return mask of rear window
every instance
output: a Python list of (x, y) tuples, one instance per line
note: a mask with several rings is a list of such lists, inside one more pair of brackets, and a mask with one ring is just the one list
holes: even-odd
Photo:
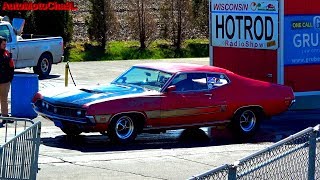
[(0, 36), (1, 36), (7, 39), (7, 42), (11, 42), (12, 40), (9, 29), (6, 25), (1, 25), (0, 28)]

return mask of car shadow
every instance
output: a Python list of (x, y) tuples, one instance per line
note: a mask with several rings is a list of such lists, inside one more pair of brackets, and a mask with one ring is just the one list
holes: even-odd
[(83, 134), (71, 137), (64, 135), (60, 135), (53, 137), (42, 138), (41, 140), (43, 145), (58, 148), (76, 150), (83, 152), (97, 152), (120, 151), (132, 150), (155, 149), (166, 149), (185, 148), (202, 147), (227, 145), (232, 144), (251, 143), (255, 144), (269, 142), (273, 143), (281, 140), (308, 127), (313, 127), (320, 123), (320, 111), (317, 113), (303, 114), (299, 113), (283, 114), (261, 122), (261, 127), (254, 136), (248, 137), (245, 139), (239, 139), (228, 127), (215, 127), (209, 128), (178, 130), (167, 131), (167, 133), (155, 134), (150, 134), (144, 133), (139, 135), (133, 143), (123, 144), (114, 144), (109, 140), (108, 136), (93, 133)]
[(170, 131), (166, 133), (158, 134), (150, 134), (144, 133), (139, 135), (136, 140), (130, 143), (126, 144), (115, 144), (111, 142), (107, 135), (93, 134), (82, 134), (78, 136), (71, 136), (61, 135), (54, 137), (42, 138), (41, 140), (43, 145), (53, 147), (66, 149), (77, 150), (83, 152), (96, 152), (119, 151), (133, 150), (152, 149), (164, 149), (181, 148), (200, 147), (216, 145), (213, 142), (206, 133), (206, 132), (201, 129), (193, 130), (191, 131), (187, 130), (180, 130)]

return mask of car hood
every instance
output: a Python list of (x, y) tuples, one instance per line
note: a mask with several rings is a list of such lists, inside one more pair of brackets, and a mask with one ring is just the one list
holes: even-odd
[[(137, 95), (141, 94), (142, 95), (151, 91), (148, 91), (140, 87), (132, 86), (128, 86), (113, 84), (108, 84), (110, 85), (102, 86), (87, 87), (77, 88), (66, 88), (58, 90), (57, 89), (53, 89), (41, 92), (44, 100), (58, 105), (81, 106), (88, 103), (99, 100), (105, 99), (107, 100), (112, 98), (112, 99), (124, 96), (133, 95)], [(156, 90), (151, 92), (157, 92)]]

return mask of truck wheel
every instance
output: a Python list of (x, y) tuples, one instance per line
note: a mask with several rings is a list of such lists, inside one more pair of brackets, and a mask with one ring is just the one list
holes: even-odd
[(37, 66), (33, 67), (33, 69), (34, 73), (38, 74), (40, 78), (44, 78), (48, 76), (50, 73), (52, 65), (52, 62), (53, 60), (51, 55), (47, 53), (43, 54), (42, 54), (39, 59), (38, 62)]
[(109, 125), (108, 131), (108, 135), (111, 140), (112, 141), (110, 142), (123, 144), (128, 143), (132, 141), (136, 138), (138, 130), (138, 126), (136, 122), (132, 117), (125, 115), (121, 115), (112, 120), (112, 121)]

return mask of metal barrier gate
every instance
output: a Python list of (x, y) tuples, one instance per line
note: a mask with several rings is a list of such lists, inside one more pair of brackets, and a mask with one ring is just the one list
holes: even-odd
[[(0, 119), (7, 120), (13, 120), (15, 124), (14, 137), (7, 142), (8, 129), (6, 124), (5, 137), (5, 144), (0, 147), (0, 179), (8, 179), (23, 180), (28, 179), (35, 180), (37, 175), (38, 169), (38, 159), (40, 142), (41, 126), (41, 121), (34, 123), (31, 119), (15, 118), (5, 118), (1, 117)], [(25, 121), (24, 130), (20, 133), (16, 135), (17, 129), (17, 121)], [(26, 127), (26, 122), (32, 123), (31, 127)]]
[(251, 155), (237, 161), (233, 164), (226, 164), (202, 174), (195, 176), (189, 179), (205, 179), (216, 180), (226, 179), (230, 180), (245, 179), (271, 179), (275, 180), (292, 179), (307, 179), (309, 180), (320, 179), (320, 125), (318, 125), (313, 128), (310, 127), (289, 137), (278, 142), (271, 146)]

